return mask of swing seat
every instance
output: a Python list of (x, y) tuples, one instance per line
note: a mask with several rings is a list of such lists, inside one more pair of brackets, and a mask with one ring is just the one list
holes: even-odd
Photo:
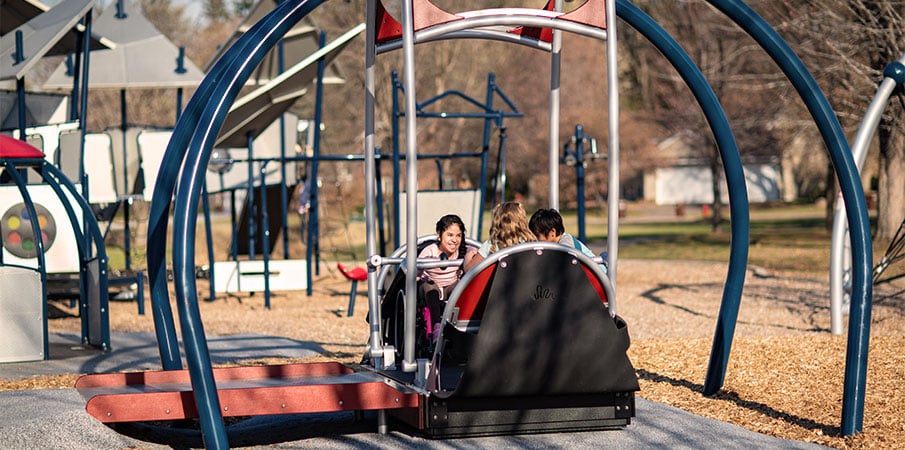
[[(629, 344), (628, 328), (621, 318), (611, 315), (597, 287), (608, 287), (608, 280), (590, 259), (566, 247), (548, 243), (525, 243), (494, 253), (466, 275), (451, 295), (443, 317), (443, 326), (427, 377), (431, 400), (423, 404), (420, 422), (423, 433), (433, 437), (446, 437), (531, 432), (572, 431), (620, 428), (629, 424), (634, 414), (634, 392), (639, 390), (636, 373), (626, 354)], [(451, 351), (459, 358), (447, 357)]]
[(357, 293), (357, 285), (359, 281), (366, 281), (368, 276), (367, 270), (361, 267), (348, 268), (340, 262), (338, 262), (337, 267), (347, 280), (352, 281), (349, 302), (347, 309), (347, 317), (352, 317), (354, 310), (354, 305)]

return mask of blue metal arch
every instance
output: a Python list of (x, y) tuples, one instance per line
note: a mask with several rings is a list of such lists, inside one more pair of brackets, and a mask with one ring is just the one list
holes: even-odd
[(714, 391), (719, 390), (729, 355), (738, 314), (747, 263), (750, 221), (745, 178), (736, 142), (718, 99), (699, 69), (680, 45), (648, 15), (635, 6), (626, 1), (618, 0), (617, 12), (621, 18), (640, 32), (663, 53), (680, 74), (699, 102), (714, 134), (723, 162), (727, 183), (731, 217), (731, 234), (729, 267), (711, 353), (711, 365), (720, 364), (719, 384)]
[[(872, 257), (867, 209), (860, 179), (847, 142), (838, 120), (823, 93), (804, 65), (787, 44), (757, 13), (739, 0), (707, 0), (751, 36), (777, 64), (795, 88), (808, 108), (820, 131), (838, 176), (851, 229), (853, 264), (852, 277), (853, 281), (852, 302), (855, 306), (850, 313), (849, 332), (846, 362), (842, 420), (842, 435), (850, 435), (862, 430), (863, 410), (870, 322), (872, 287), (869, 283)], [(726, 303), (729, 298), (725, 291), (703, 391), (707, 395), (717, 392), (723, 384), (738, 306)], [(617, 10), (625, 21), (630, 10), (637, 8), (623, 0), (617, 0)], [(730, 260), (730, 278), (733, 272), (731, 255)], [(736, 210), (730, 204), (734, 216)], [(733, 233), (733, 245), (737, 237)]]
[(257, 64), (296, 23), (320, 4), (323, 0), (289, 0), (279, 5), (241, 37), (218, 62), (199, 87), (177, 124), (165, 154), (156, 185), (149, 220), (148, 262), (155, 322), (159, 338), (163, 335), (162, 349), (168, 345), (171, 366), (179, 362), (172, 316), (168, 303), (163, 249), (154, 247), (153, 243), (166, 242), (168, 200), (172, 197), (181, 165), (185, 164), (174, 206), (174, 269), (177, 301), (185, 346), (187, 363), (193, 385), (206, 447), (211, 448), (228, 448), (228, 441), (219, 407), (209, 356), (199, 314), (191, 264), (195, 254), (189, 243), (194, 243), (194, 223), (203, 176), (216, 136), (220, 129), (229, 107)]
[[(842, 424), (842, 434), (848, 436), (862, 430), (872, 295), (871, 273), (872, 267), (872, 252), (869, 221), (865, 197), (856, 165), (842, 128), (827, 99), (805, 66), (784, 40), (752, 9), (739, 0), (707, 0), (715, 7), (724, 13), (752, 37), (778, 65), (801, 96), (822, 135), (837, 175), (845, 204), (850, 233), (853, 260), (852, 273), (852, 289), (843, 399)], [(722, 380), (722, 373), (714, 370), (712, 358), (704, 392), (715, 392)]]

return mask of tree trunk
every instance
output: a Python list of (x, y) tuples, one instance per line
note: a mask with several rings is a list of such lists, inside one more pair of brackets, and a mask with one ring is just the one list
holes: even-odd
[(827, 168), (825, 192), (824, 196), (826, 200), (825, 205), (825, 228), (828, 232), (832, 230), (835, 217), (835, 203), (837, 198), (838, 186), (835, 168), (831, 160), (827, 164)]
[(713, 203), (712, 208), (713, 213), (711, 217), (712, 232), (719, 232), (721, 229), (721, 221), (722, 217), (721, 208), (722, 203), (721, 198), (721, 193), (722, 167), (719, 161), (719, 152), (714, 144), (712, 154), (710, 159), (711, 163), (710, 165), (712, 180)]
[(905, 134), (900, 129), (896, 130), (884, 119), (879, 131), (880, 143), (878, 222), (876, 237), (876, 242), (886, 245), (893, 237), (905, 217)]

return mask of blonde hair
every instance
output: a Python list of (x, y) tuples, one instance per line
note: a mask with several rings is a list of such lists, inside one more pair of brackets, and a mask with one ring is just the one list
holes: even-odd
[(536, 237), (529, 227), (527, 215), (521, 204), (518, 202), (510, 201), (499, 204), (492, 210), (492, 219), (489, 234), (489, 239), (491, 243), (491, 251), (495, 251), (524, 242), (535, 241)]

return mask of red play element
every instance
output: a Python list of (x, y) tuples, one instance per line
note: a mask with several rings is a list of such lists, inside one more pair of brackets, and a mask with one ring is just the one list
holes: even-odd
[[(412, 392), (402, 392), (389, 385), (382, 376), (373, 372), (358, 372), (337, 362), (263, 366), (213, 368), (221, 411), (224, 417), (414, 408), (419, 406), (418, 394)], [(86, 408), (88, 413), (103, 423), (178, 420), (198, 417), (188, 370), (119, 373), (84, 375), (77, 380), (76, 387), (84, 397), (89, 398)]]
[[(457, 321), (466, 322), (472, 320), (479, 320), (482, 318), (489, 290), (487, 287), (495, 272), (497, 265), (498, 264), (494, 263), (485, 268), (468, 283), (456, 301), (456, 306), (458, 309)], [(607, 298), (603, 286), (597, 276), (591, 269), (586, 266), (582, 265), (582, 268), (588, 277), (589, 281), (603, 302), (607, 304)]]
[(349, 303), (347, 309), (347, 316), (350, 317), (353, 315), (355, 299), (357, 292), (357, 283), (360, 281), (366, 281), (368, 276), (367, 271), (361, 267), (357, 267), (349, 269), (342, 264), (338, 262), (337, 267), (346, 278), (352, 282)]
[(46, 156), (44, 153), (33, 146), (24, 141), (19, 140), (7, 135), (0, 134), (0, 159), (42, 159)]
[[(450, 13), (436, 6), (428, 0), (403, 0), (401, 1), (412, 1), (413, 27), (416, 32), (420, 30), (444, 23), (462, 19), (459, 15)], [(559, 16), (558, 19), (589, 25), (601, 29), (606, 29), (606, 15), (605, 0), (588, 0), (580, 6), (571, 12)], [(380, 1), (376, 9), (378, 25), (375, 38), (376, 42), (380, 44), (401, 38), (402, 32), (401, 24), (388, 13)], [(552, 42), (552, 29), (531, 27), (516, 27), (508, 32), (533, 38), (546, 42)], [(541, 9), (553, 12), (554, 4), (551, 0)]]
[[(536, 39), (548, 43), (552, 42), (552, 35), (553, 37), (552, 29), (547, 28), (525, 27), (518, 27), (508, 32), (515, 34)], [(554, 0), (549, 0), (542, 9), (548, 11), (554, 11)]]
[(607, 298), (603, 287), (600, 281), (596, 275), (588, 266), (582, 265), (582, 268), (588, 277), (589, 280), (595, 290), (601, 299), (606, 305), (607, 302)]
[(359, 267), (349, 268), (338, 262), (337, 267), (347, 279), (354, 282), (359, 281), (366, 281), (368, 275), (366, 269)]
[(495, 272), (497, 267), (497, 263), (493, 263), (485, 268), (470, 281), (458, 298), (455, 306), (459, 309), (457, 319), (459, 321), (481, 320), (486, 304), (486, 298), (489, 293), (487, 286)]
[(402, 34), (401, 24), (392, 17), (385, 9), (382, 2), (378, 1), (376, 7), (376, 14), (378, 25), (377, 27), (375, 41), (379, 44), (400, 38)]
[(591, 26), (601, 29), (606, 29), (606, 0), (587, 0), (586, 2), (574, 10), (557, 18)]
[[(413, 25), (414, 31), (416, 31), (436, 25), (462, 19), (459, 16), (449, 13), (434, 5), (428, 0), (403, 0), (402, 1), (412, 1)], [(377, 2), (377, 15), (378, 27), (375, 41), (379, 44), (401, 38), (402, 34), (402, 28), (400, 23), (388, 13), (381, 2)]]

